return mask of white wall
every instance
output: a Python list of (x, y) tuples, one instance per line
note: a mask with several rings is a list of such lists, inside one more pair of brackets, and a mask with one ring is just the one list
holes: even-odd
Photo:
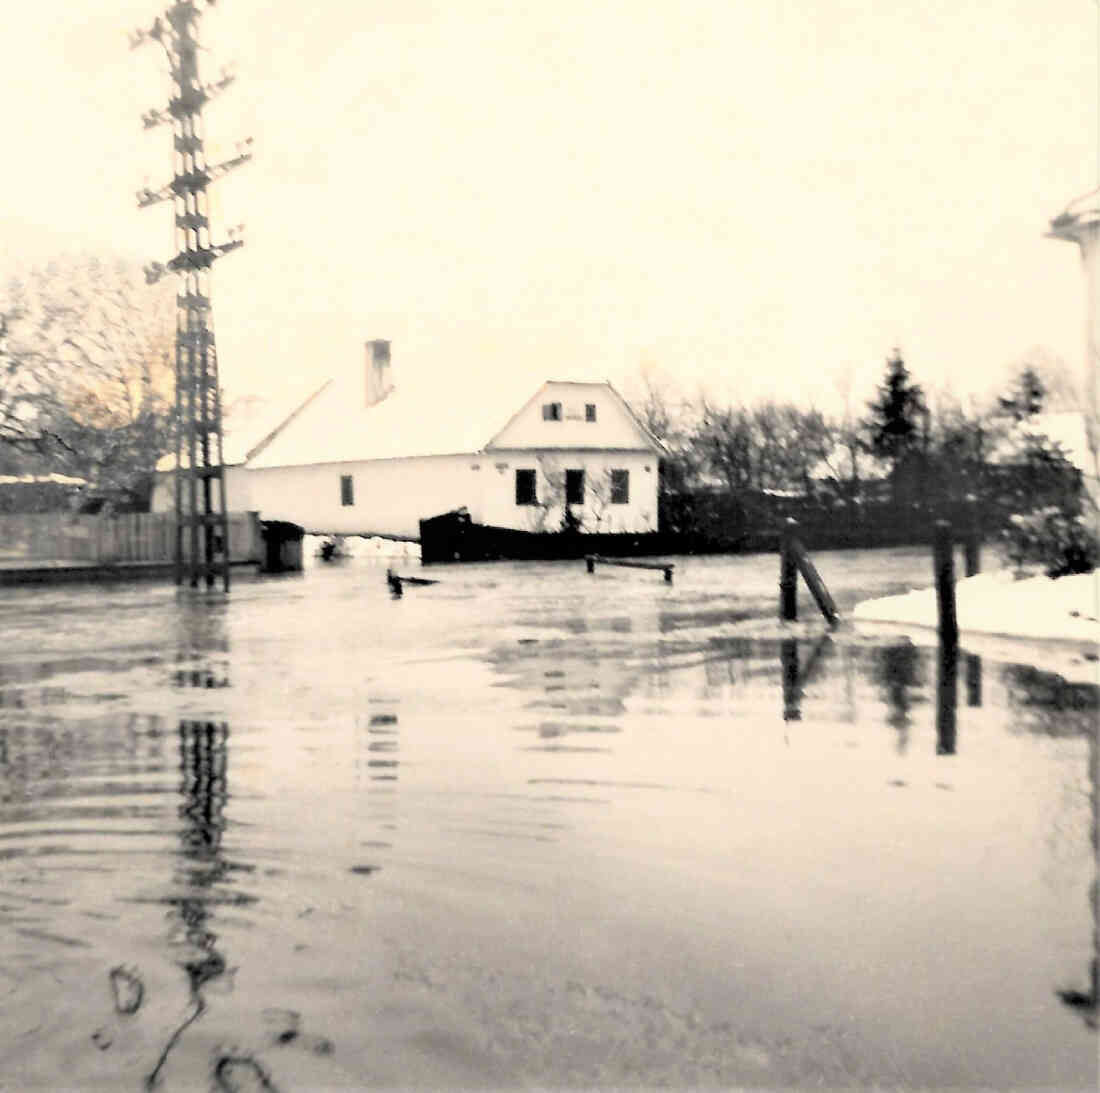
[[(252, 503), (250, 489), (250, 472), (242, 465), (234, 465), (225, 468), (228, 507), (228, 512), (241, 512), (256, 511), (256, 506)], [(152, 512), (173, 512), (175, 507), (175, 492), (174, 471), (156, 473), (151, 509)]]
[[(367, 534), (419, 536), (419, 520), (466, 505), (475, 520), (480, 520), (480, 479), (471, 466), (480, 462), (477, 456), (459, 455), (250, 469), (250, 496), (262, 519), (290, 520), (315, 533)], [(341, 476), (352, 476), (354, 505), (341, 504)]]
[[(590, 532), (644, 532), (657, 530), (658, 461), (654, 454), (636, 451), (494, 451), (483, 458), (482, 523), (531, 530), (556, 530), (561, 527), (564, 504), (564, 472), (568, 469), (583, 469), (585, 473), (585, 505), (573, 507), (574, 514), (582, 518), (584, 530)], [(517, 469), (535, 469), (538, 506), (517, 505), (515, 501), (515, 473)], [(610, 472), (613, 468), (629, 471), (629, 499), (627, 504), (610, 504)]]
[[(585, 506), (573, 508), (587, 531), (643, 532), (657, 529), (657, 458), (646, 452), (545, 452), (515, 450), (476, 454), (248, 469), (246, 486), (250, 509), (258, 510), (263, 520), (288, 520), (316, 533), (372, 534), (418, 537), (419, 521), (465, 505), (476, 522), (528, 530), (555, 530), (561, 526), (565, 468), (583, 468), (586, 473)], [(539, 507), (515, 504), (515, 469), (536, 469)], [(610, 469), (629, 470), (629, 503), (609, 503)], [(340, 479), (344, 475), (352, 476), (354, 505), (342, 505)], [(231, 509), (238, 510), (242, 492), (232, 472), (229, 481)], [(170, 509), (172, 500), (170, 489), (164, 491)]]
[[(492, 450), (508, 448), (638, 449), (649, 444), (648, 439), (624, 407), (621, 401), (607, 384), (546, 383), (540, 391), (493, 440)], [(562, 405), (562, 419), (556, 421), (543, 419), (543, 404), (557, 402)], [(588, 422), (585, 416), (586, 403), (596, 406), (596, 422)]]

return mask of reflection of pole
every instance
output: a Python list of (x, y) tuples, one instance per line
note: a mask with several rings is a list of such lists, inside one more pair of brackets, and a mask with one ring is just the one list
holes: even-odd
[(956, 719), (957, 703), (958, 656), (957, 645), (948, 641), (940, 640), (937, 673), (937, 739), (936, 754), (941, 755), (955, 755), (956, 749), (957, 723)]
[(798, 646), (795, 637), (783, 638), (780, 643), (780, 653), (783, 677), (783, 701), (784, 705), (783, 716), (785, 721), (801, 721), (800, 699), (801, 695), (799, 676), (800, 672)]
[(980, 656), (973, 654), (967, 654), (966, 662), (967, 705), (971, 707), (982, 707), (982, 661)]
[(206, 891), (223, 878), (228, 866), (221, 854), (221, 840), (225, 825), (223, 810), (227, 798), (226, 775), (228, 727), (224, 723), (181, 720), (179, 725), (181, 788), (180, 816), (183, 820), (181, 856), (186, 863), (181, 871), (186, 894), (176, 901), (189, 949), (181, 965), (187, 975), (192, 1011), (169, 1038), (155, 1067), (145, 1081), (149, 1090), (156, 1085), (169, 1055), (186, 1029), (205, 1012), (206, 1004), (201, 991), (207, 982), (223, 974), (226, 968), (225, 957), (214, 948), (217, 937), (208, 927), (210, 897)]
[(1088, 734), (1088, 755), (1090, 786), (1091, 820), (1091, 843), (1093, 850), (1093, 876), (1090, 888), (1090, 903), (1092, 919), (1092, 952), (1088, 977), (1089, 985), (1088, 990), (1084, 992), (1071, 989), (1060, 989), (1055, 992), (1066, 1005), (1081, 1012), (1087, 1026), (1093, 1029), (1098, 1028), (1098, 1002), (1100, 998), (1100, 862), (1097, 857), (1100, 852), (1100, 749), (1098, 745), (1096, 725), (1091, 725)]

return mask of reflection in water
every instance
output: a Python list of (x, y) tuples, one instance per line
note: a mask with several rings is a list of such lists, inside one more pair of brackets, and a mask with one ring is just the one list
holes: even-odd
[(1093, 872), (1089, 895), (1092, 923), (1092, 954), (1086, 976), (1087, 989), (1057, 988), (1055, 992), (1065, 1005), (1081, 1015), (1090, 1030), (1098, 1027), (1098, 989), (1100, 985), (1100, 822), (1100, 747), (1097, 740), (1097, 712), (1100, 708), (1100, 688), (1094, 684), (1068, 681), (1059, 675), (1025, 665), (1005, 665), (1002, 678), (1011, 700), (1009, 705), (1013, 715), (1012, 726), (1049, 737), (1084, 736), (1088, 745), (1088, 771)]
[[(368, 715), (365, 732), (357, 741), (355, 764), (357, 784), (366, 791), (369, 826), (372, 837), (360, 844), (375, 851), (392, 849), (392, 834), (398, 828), (397, 786), (400, 768), (399, 751), (400, 743), (399, 720), (397, 712), (379, 712)], [(361, 873), (365, 868), (371, 873), (377, 872), (380, 866), (368, 862), (367, 866), (356, 867)], [(393, 702), (383, 702), (388, 706)], [(365, 758), (360, 752), (365, 751)]]
[(982, 695), (982, 657), (969, 653), (966, 657), (966, 670), (967, 704), (971, 707), (981, 707), (983, 702)]
[(799, 657), (797, 641), (794, 637), (783, 638), (780, 644), (780, 657), (782, 666), (783, 688), (783, 717), (785, 721), (801, 721), (801, 710), (800, 706), (801, 692), (799, 674)]
[(214, 948), (218, 936), (210, 930), (208, 905), (212, 900), (210, 889), (224, 878), (230, 865), (221, 854), (222, 836), (225, 828), (224, 809), (227, 797), (227, 748), (228, 728), (225, 723), (180, 720), (179, 737), (182, 806), (179, 815), (185, 821), (180, 834), (182, 866), (179, 872), (183, 895), (169, 899), (175, 906), (184, 928), (184, 951), (179, 961), (187, 976), (192, 1011), (171, 1036), (146, 1083), (150, 1089), (156, 1084), (170, 1053), (186, 1029), (205, 1012), (206, 1004), (202, 992), (204, 985), (226, 972), (226, 958)]
[(902, 754), (906, 751), (911, 720), (910, 711), (913, 705), (922, 700), (918, 692), (924, 682), (919, 650), (906, 641), (876, 649), (874, 673), (876, 680), (883, 689), (888, 709), (887, 723), (898, 730), (897, 749)]
[(956, 754), (958, 687), (958, 647), (955, 641), (941, 639), (938, 650), (937, 669), (937, 734), (936, 755), (952, 755)]

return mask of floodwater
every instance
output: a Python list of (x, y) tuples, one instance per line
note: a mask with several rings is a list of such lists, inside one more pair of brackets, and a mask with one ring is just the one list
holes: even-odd
[[(380, 563), (313, 564), (304, 576), (238, 581), (227, 601), (152, 584), (5, 590), (0, 606), (0, 1090), (320, 1090), (361, 1088), (672, 1087), (1096, 1088), (1093, 875), (1095, 866), (1097, 689), (1029, 668), (962, 654), (948, 688), (935, 650), (842, 627), (828, 636), (819, 620), (777, 625), (775, 557), (679, 559), (671, 586), (657, 572), (556, 563), (443, 566), (423, 571), (440, 582), (391, 597)], [(823, 554), (816, 560), (843, 611), (858, 599), (928, 583), (931, 564), (923, 551)]]

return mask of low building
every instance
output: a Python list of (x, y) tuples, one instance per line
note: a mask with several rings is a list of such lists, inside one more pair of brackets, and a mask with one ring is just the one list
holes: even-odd
[[(254, 447), (228, 476), (229, 508), (258, 510), (264, 520), (288, 520), (315, 534), (417, 537), (420, 520), (462, 507), (476, 523), (533, 531), (558, 530), (568, 519), (584, 531), (643, 533), (657, 530), (658, 463), (663, 449), (608, 382), (547, 381), (523, 403), (502, 407), (500, 390), (480, 391), (469, 385), (444, 385), (428, 390), (393, 383), (388, 341), (372, 341), (361, 375), (331, 379)], [(157, 495), (157, 507), (171, 508), (170, 482)]]

